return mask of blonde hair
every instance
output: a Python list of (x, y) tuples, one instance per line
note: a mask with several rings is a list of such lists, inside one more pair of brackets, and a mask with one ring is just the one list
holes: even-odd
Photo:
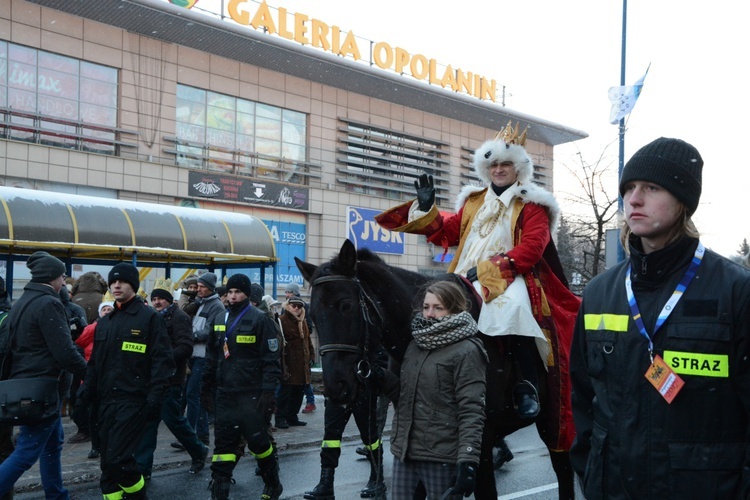
[[(687, 207), (683, 203), (678, 201), (680, 213), (677, 222), (672, 229), (670, 236), (667, 241), (666, 245), (673, 243), (684, 236), (699, 239), (700, 234), (691, 217), (688, 213)], [(625, 218), (621, 213), (620, 242), (627, 255), (630, 254), (629, 242), (632, 235), (632, 231), (628, 225)]]

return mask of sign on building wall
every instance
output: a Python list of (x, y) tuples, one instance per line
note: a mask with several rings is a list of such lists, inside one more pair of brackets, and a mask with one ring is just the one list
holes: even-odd
[[(277, 282), (280, 292), (283, 292), (285, 285), (292, 282), (297, 283), (301, 288), (304, 284), (304, 280), (297, 267), (293, 257), (297, 257), (304, 261), (306, 260), (306, 225), (304, 224), (261, 219), (269, 230), (276, 246), (277, 255), (280, 260), (277, 264)], [(251, 269), (248, 275), (253, 283), (260, 283), (260, 269)], [(266, 284), (271, 283), (272, 277), (269, 272), (266, 276)]]
[(357, 207), (347, 207), (347, 236), (355, 245), (357, 249), (367, 248), (377, 253), (382, 253), (403, 255), (405, 248), (403, 237), (403, 233), (394, 232), (385, 229), (378, 225), (374, 218), (381, 211)]
[(189, 177), (188, 196), (254, 204), (263, 206), (305, 210), (309, 210), (309, 188), (223, 175), (199, 171), (189, 171)]

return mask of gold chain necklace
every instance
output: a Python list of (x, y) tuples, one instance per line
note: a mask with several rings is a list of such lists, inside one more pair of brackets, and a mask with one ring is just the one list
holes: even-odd
[(500, 209), (494, 217), (489, 221), (485, 220), (478, 229), (478, 233), (480, 238), (484, 238), (491, 234), (495, 228), (499, 220), (504, 214), (506, 209), (505, 205), (501, 203)]

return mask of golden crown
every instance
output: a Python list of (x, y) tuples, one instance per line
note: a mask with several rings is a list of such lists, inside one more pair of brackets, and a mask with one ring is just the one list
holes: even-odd
[(172, 280), (168, 278), (159, 277), (155, 280), (154, 289), (162, 289), (167, 291), (172, 294), (175, 289)]
[(525, 144), (527, 137), (527, 133), (529, 126), (527, 125), (519, 137), (519, 124), (517, 121), (515, 128), (512, 125), (512, 121), (509, 121), (505, 128), (500, 130), (496, 135), (494, 140), (502, 139), (507, 144), (516, 144), (523, 147)]

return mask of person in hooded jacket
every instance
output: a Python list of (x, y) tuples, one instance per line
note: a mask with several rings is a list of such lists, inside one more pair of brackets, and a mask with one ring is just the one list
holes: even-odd
[(77, 279), (73, 285), (71, 292), (72, 297), (71, 302), (82, 307), (85, 311), (88, 325), (95, 322), (99, 319), (99, 306), (108, 289), (106, 281), (99, 272), (91, 271), (83, 274)]
[(619, 187), (625, 213), (620, 239), (630, 256), (591, 281), (585, 288), (571, 351), (572, 404), (577, 434), (570, 456), (586, 499), (699, 498), (750, 499), (750, 278), (750, 271), (704, 247), (692, 218), (700, 203), (703, 161), (696, 147), (682, 140), (662, 137), (640, 148), (623, 167)]

